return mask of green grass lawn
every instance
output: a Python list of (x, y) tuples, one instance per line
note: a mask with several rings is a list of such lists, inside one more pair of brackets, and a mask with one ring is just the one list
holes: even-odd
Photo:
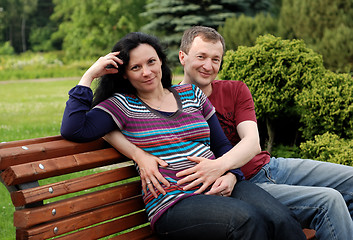
[[(75, 80), (49, 81), (16, 81), (8, 83), (0, 83), (0, 142), (5, 142), (24, 139), (57, 135), (60, 133), (60, 126), (65, 103), (68, 98), (67, 92), (78, 83), (79, 77)], [(15, 239), (15, 229), (13, 226), (13, 215), (14, 209), (8, 192), (2, 183), (0, 186), (0, 240)]]
[(69, 98), (67, 92), (79, 81), (78, 80), (48, 81), (42, 81), (38, 82), (30, 81), (25, 81), (13, 82), (4, 84), (0, 82), (0, 142), (4, 142), (32, 138), (55, 135), (59, 135), (61, 120), (66, 100)]

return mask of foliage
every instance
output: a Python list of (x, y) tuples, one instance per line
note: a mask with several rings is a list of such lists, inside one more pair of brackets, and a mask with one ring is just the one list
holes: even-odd
[(296, 96), (296, 100), (300, 114), (301, 112), (301, 121), (304, 125), (301, 129), (305, 138), (307, 139), (311, 139), (316, 135), (322, 134), (328, 131), (337, 135), (343, 138), (353, 138), (353, 80), (351, 76), (347, 74), (336, 74), (328, 71), (324, 74), (323, 78), (316, 81), (312, 81), (310, 87), (303, 89), (303, 91)]
[(235, 0), (200, 0), (196, 1), (186, 0), (152, 0), (146, 6), (146, 11), (142, 14), (150, 19), (147, 24), (143, 26), (142, 30), (146, 32), (155, 34), (168, 44), (169, 54), (169, 59), (174, 63), (178, 63), (177, 53), (180, 41), (183, 31), (194, 25), (202, 25), (212, 27), (216, 29), (220, 26), (222, 26), (227, 18), (233, 17), (240, 13), (253, 16), (258, 12), (263, 11), (267, 11), (271, 8), (273, 0), (241, 0), (243, 1)]
[[(281, 37), (288, 38), (295, 38), (304, 39), (309, 46), (324, 56), (325, 64), (329, 69), (336, 70), (337, 64), (340, 69), (348, 70), (347, 68), (352, 69), (351, 67), (353, 60), (353, 53), (349, 44), (345, 46), (342, 44), (351, 42), (353, 27), (353, 0), (283, 0), (279, 21), (279, 32)], [(329, 51), (326, 47), (333, 47), (333, 51)], [(333, 58), (340, 63), (329, 61)], [(345, 47), (349, 49), (349, 54), (345, 52)], [(341, 53), (344, 57), (337, 58)], [(339, 53), (334, 51), (339, 49)], [(336, 44), (340, 47), (334, 47)], [(329, 39), (331, 43), (327, 43)]]
[(88, 68), (92, 63), (92, 61), (83, 60), (79, 60), (66, 62), (63, 59), (63, 52), (37, 53), (33, 53), (28, 51), (19, 55), (13, 55), (9, 56), (1, 55), (0, 58), (0, 80), (8, 80), (31, 79), (43, 78), (64, 77), (74, 77), (81, 76)]
[(313, 81), (318, 81), (323, 77), (324, 69), (321, 56), (315, 53), (305, 45), (303, 41), (299, 40), (286, 40), (270, 35), (265, 35), (258, 38), (255, 46), (249, 47), (239, 46), (237, 51), (230, 50), (226, 52), (221, 70), (219, 76), (222, 79), (241, 80), (247, 84), (254, 98), (255, 108), (259, 121), (266, 123), (267, 132), (268, 138), (266, 150), (270, 151), (276, 135), (275, 127), (277, 122), (281, 122), (286, 131), (281, 134), (288, 134), (288, 132), (294, 132), (294, 138), (297, 134), (297, 124), (292, 122), (297, 119), (299, 115), (295, 104), (294, 97)]
[(300, 153), (300, 149), (296, 146), (288, 146), (280, 144), (274, 146), (272, 151), (271, 152), (271, 156), (277, 157), (290, 158), (298, 158), (301, 156)]
[[(12, 55), (14, 54), (14, 50), (9, 41), (5, 42), (2, 46), (0, 44), (0, 55)], [(1, 70), (1, 66), (0, 68)]]
[(272, 15), (263, 13), (259, 13), (253, 17), (242, 14), (238, 16), (226, 19), (224, 26), (220, 26), (219, 31), (224, 38), (226, 43), (227, 49), (231, 49), (236, 50), (240, 46), (251, 46), (255, 44), (256, 40), (259, 35), (271, 34), (275, 34), (277, 31), (277, 21)]
[(53, 13), (54, 7), (54, 3), (50, 0), (38, 0), (38, 5), (34, 13), (35, 17), (31, 17), (29, 24), (30, 24), (29, 39), (29, 48), (34, 51), (50, 51), (58, 49), (61, 49), (61, 45), (56, 43), (51, 37), (54, 32), (58, 30), (58, 22), (52, 21), (51, 22), (50, 17)]
[(5, 41), (10, 41), (12, 45), (16, 52), (23, 52), (27, 50), (28, 37), (27, 24), (28, 20), (32, 15), (37, 7), (38, 0), (0, 0), (0, 6), (3, 6), (3, 14), (4, 30), (10, 33), (8, 37)]
[(344, 139), (340, 138), (335, 134), (327, 132), (321, 135), (315, 136), (315, 140), (311, 140), (301, 144), (300, 147), (302, 153), (302, 157), (312, 159), (340, 164), (352, 166), (353, 162), (353, 139)]
[(326, 29), (322, 38), (315, 48), (324, 56), (324, 63), (331, 69), (335, 71), (344, 72), (348, 72), (353, 70), (353, 45), (351, 44), (353, 41), (353, 27), (349, 27), (341, 23), (337, 28), (333, 29)]
[(294, 97), (306, 86), (311, 82), (321, 78), (324, 70), (321, 56), (312, 51), (311, 49), (307, 48), (303, 41), (299, 40), (282, 40), (281, 38), (270, 35), (265, 35), (258, 38), (255, 46), (251, 47), (240, 46), (237, 51), (230, 50), (226, 52), (221, 70), (219, 76), (222, 79), (242, 80), (247, 84), (254, 98), (257, 116), (261, 118), (275, 119), (284, 115), (295, 113)]
[(139, 15), (145, 4), (145, 0), (107, 0), (103, 1), (97, 0), (78, 1), (66, 0), (54, 0), (55, 6), (54, 12), (52, 19), (56, 21), (62, 21), (57, 32), (53, 36), (54, 39), (63, 39), (63, 46), (68, 58), (75, 59), (85, 59), (88, 57), (97, 57), (101, 55), (105, 52), (109, 52), (117, 40), (129, 32), (138, 30), (142, 24), (143, 20)]

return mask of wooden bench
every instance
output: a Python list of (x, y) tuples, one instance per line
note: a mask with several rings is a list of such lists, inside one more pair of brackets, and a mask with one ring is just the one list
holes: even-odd
[[(147, 219), (141, 195), (141, 187), (137, 172), (131, 161), (120, 154), (102, 139), (87, 143), (76, 143), (65, 140), (60, 136), (49, 137), (17, 141), (5, 143), (0, 143), (0, 161), (1, 181), (8, 189), (15, 209), (13, 221), (16, 228), (16, 239), (45, 239), (55, 237), (59, 239), (96, 239), (105, 237), (118, 240), (149, 239), (158, 239), (153, 233)], [(310, 240), (314, 236), (311, 230), (304, 230)], [(78, 171), (83, 173), (75, 175)]]

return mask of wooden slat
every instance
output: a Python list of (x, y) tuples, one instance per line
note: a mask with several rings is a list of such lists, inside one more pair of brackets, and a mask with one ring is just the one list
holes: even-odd
[(121, 167), (117, 169), (110, 170), (73, 179), (63, 181), (51, 184), (49, 184), (29, 189), (22, 190), (11, 193), (11, 198), (14, 206), (17, 207), (27, 204), (48, 199), (59, 196), (80, 191), (87, 189), (104, 185), (110, 183), (133, 177), (138, 176), (137, 172), (134, 166), (130, 165), (132, 166)]
[(45, 142), (23, 146), (13, 147), (0, 149), (0, 170), (3, 170), (11, 166), (20, 164), (33, 162), (38, 161), (45, 159), (53, 158), (90, 151), (101, 149), (108, 145), (106, 143), (103, 139), (98, 139), (98, 140), (86, 143), (77, 143), (64, 140)]
[(33, 163), (29, 163), (8, 167), (2, 174), (1, 172), (1, 177), (7, 185), (14, 185), (26, 182), (30, 182), (46, 178), (65, 174), (84, 170), (120, 162), (118, 160), (122, 161), (126, 158), (122, 155), (112, 148), (107, 148), (109, 149), (104, 149), (95, 151), (82, 153), (68, 156), (43, 160)]
[(14, 147), (23, 146), (40, 143), (47, 142), (62, 140), (65, 139), (60, 135), (56, 135), (58, 136), (53, 136), (30, 139), (20, 140), (15, 141), (5, 142), (0, 143), (0, 149)]
[(158, 240), (158, 238), (153, 232), (150, 225), (143, 227), (130, 232), (119, 235), (111, 238), (111, 240), (148, 240)]
[(304, 234), (305, 234), (307, 239), (309, 240), (313, 239), (312, 240), (316, 239), (315, 236), (316, 231), (312, 229), (303, 229)]
[[(34, 208), (29, 208), (18, 210), (14, 212), (14, 226), (21, 228), (26, 228), (49, 221), (55, 220), (74, 214), (82, 213), (82, 212), (118, 201), (142, 194), (141, 193), (140, 181), (135, 181), (130, 183), (90, 193), (83, 195), (70, 198), (56, 202), (47, 204), (43, 206)], [(54, 208), (56, 213), (54, 216), (52, 213)]]
[[(144, 205), (142, 200), (139, 196), (125, 201), (120, 202), (100, 208), (81, 214), (62, 219), (59, 221), (50, 222), (28, 229), (23, 229), (20, 234), (24, 236), (32, 236), (40, 239), (44, 239), (54, 237), (70, 232), (97, 224), (131, 213), (142, 210), (144, 209)], [(123, 225), (126, 223), (122, 222), (121, 224)], [(55, 227), (56, 231), (53, 231)]]
[(127, 229), (143, 224), (147, 222), (147, 217), (145, 212), (141, 212), (119, 219), (102, 224), (97, 226), (79, 231), (72, 234), (57, 238), (58, 239), (62, 239), (73, 240), (71, 239), (80, 240), (97, 239), (114, 234)]

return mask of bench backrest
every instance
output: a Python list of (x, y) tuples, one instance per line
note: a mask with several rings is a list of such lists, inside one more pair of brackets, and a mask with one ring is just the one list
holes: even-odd
[(49, 137), (18, 141), (0, 144), (0, 162), (1, 180), (10, 193), (13, 204), (16, 209), (14, 213), (14, 224), (16, 228), (16, 239), (43, 239), (60, 236), (59, 239), (95, 239), (108, 236), (114, 239), (156, 239), (148, 223), (141, 196), (141, 190), (139, 177), (131, 161), (120, 154), (102, 139), (87, 143), (76, 143), (65, 140), (60, 136)]

